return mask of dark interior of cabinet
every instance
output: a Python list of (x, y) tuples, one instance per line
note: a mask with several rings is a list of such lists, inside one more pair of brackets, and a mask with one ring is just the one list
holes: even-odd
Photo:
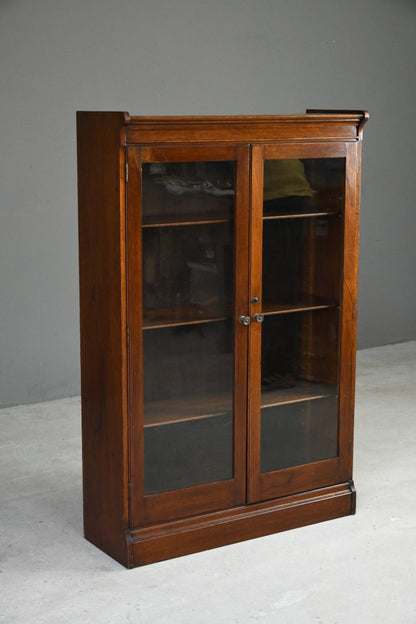
[(311, 393), (313, 393), (313, 383), (318, 385), (318, 392), (322, 394), (322, 385), (328, 386), (327, 392), (332, 394), (337, 392), (338, 376), (339, 327), (340, 316), (338, 308), (329, 308), (320, 310), (266, 316), (263, 323), (262, 336), (262, 356), (261, 365), (262, 395), (267, 400), (268, 393), (278, 390), (294, 388), (292, 399), (296, 399), (296, 386), (300, 381), (302, 392), (306, 382), (311, 383)]
[(264, 219), (263, 224), (263, 272), (262, 287), (264, 312), (275, 311), (281, 307), (300, 306), (308, 307), (323, 305), (338, 305), (340, 297), (341, 255), (339, 244), (342, 233), (342, 218), (334, 216), (329, 216), (277, 219)]
[(230, 397), (233, 385), (233, 325), (231, 320), (197, 324), (183, 325), (158, 329), (151, 329), (143, 332), (144, 390), (145, 414), (146, 416), (146, 404), (156, 401), (195, 397), (207, 397), (230, 392)]
[(261, 375), (262, 382), (261, 403), (261, 471), (265, 472), (336, 457), (338, 447), (338, 363), (339, 341), (339, 312), (336, 307), (305, 312), (267, 316), (263, 323)]

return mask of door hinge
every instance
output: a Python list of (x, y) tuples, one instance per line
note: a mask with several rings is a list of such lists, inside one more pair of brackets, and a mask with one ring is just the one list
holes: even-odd
[(128, 178), (129, 170), (128, 163), (126, 160), (125, 165), (125, 182), (128, 183)]
[(126, 330), (126, 335), (127, 345), (129, 348), (130, 338), (129, 325), (128, 327), (127, 325)]

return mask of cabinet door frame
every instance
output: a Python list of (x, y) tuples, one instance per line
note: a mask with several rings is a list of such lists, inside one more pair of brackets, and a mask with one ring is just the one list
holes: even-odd
[[(339, 419), (338, 442), (339, 453), (338, 457), (261, 474), (260, 469), (261, 413), (261, 372), (260, 368), (262, 327), (260, 323), (252, 323), (250, 329), (248, 429), (248, 459), (247, 480), (248, 502), (253, 503), (352, 480), (352, 470), (355, 357), (356, 332), (355, 327), (357, 288), (359, 197), (359, 164), (361, 144), (357, 142), (316, 143), (303, 144), (257, 144), (252, 146), (250, 238), (250, 301), (262, 297), (262, 224), (263, 202), (263, 163), (265, 159), (282, 158), (345, 158), (345, 202), (343, 220), (343, 245), (341, 265), (340, 335), (338, 415)], [(251, 303), (250, 317), (261, 311), (260, 305)]]
[[(149, 146), (129, 146), (126, 150), (126, 162), (128, 167), (127, 202), (127, 313), (129, 338), (128, 343), (128, 389), (130, 444), (129, 449), (129, 482), (130, 526), (135, 527), (156, 522), (171, 520), (237, 506), (246, 503), (246, 425), (248, 328), (237, 322), (240, 316), (247, 315), (248, 289), (248, 262), (247, 258), (248, 234), (249, 172), (249, 147), (245, 145), (196, 145), (174, 146), (153, 145)], [(189, 487), (145, 496), (144, 491), (143, 369), (142, 356), (142, 283), (141, 270), (142, 258), (141, 235), (141, 164), (147, 162), (222, 161), (236, 161), (236, 191), (234, 223), (235, 265), (235, 291), (233, 317), (235, 354), (233, 402), (234, 422), (234, 477), (229, 480)]]

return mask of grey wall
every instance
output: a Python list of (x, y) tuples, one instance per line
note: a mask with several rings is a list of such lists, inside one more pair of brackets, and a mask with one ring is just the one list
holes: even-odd
[(362, 205), (359, 328), (359, 348), (416, 338), (415, 237), (416, 233), (415, 180), (415, 116), (416, 2), (412, 0), (116, 0), (0, 0), (0, 108), (1, 113), (0, 188), (0, 405), (40, 401), (79, 393), (75, 116), (76, 109), (126, 110), (133, 114), (279, 114), (304, 112), (304, 108), (368, 108), (372, 117), (365, 129)]

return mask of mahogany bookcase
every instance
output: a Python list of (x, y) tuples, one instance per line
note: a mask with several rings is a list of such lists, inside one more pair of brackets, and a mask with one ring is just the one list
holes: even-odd
[(355, 495), (352, 473), (359, 205), (362, 128), (368, 116), (365, 111), (311, 111), (298, 116), (134, 117), (118, 112), (81, 112), (77, 113), (84, 525), (86, 538), (128, 568), (354, 513)]

